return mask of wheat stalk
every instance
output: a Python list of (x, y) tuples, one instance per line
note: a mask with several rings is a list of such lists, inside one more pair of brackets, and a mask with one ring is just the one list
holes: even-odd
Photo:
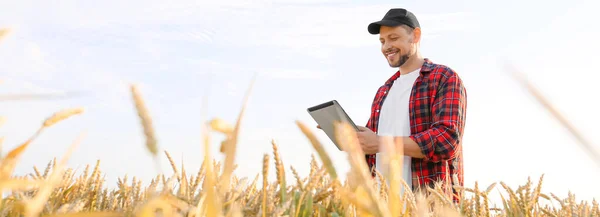
[(242, 121), (250, 95), (250, 94), (255, 82), (257, 74), (255, 74), (252, 80), (244, 97), (243, 103), (241, 108), (234, 128), (230, 135), (226, 141), (223, 147), (223, 151), (225, 152), (225, 160), (222, 178), (220, 181), (224, 187), (224, 191), (229, 191), (229, 182), (231, 175), (233, 171), (234, 164), (237, 147), (237, 143)]
[(138, 116), (141, 122), (146, 141), (146, 147), (149, 152), (155, 157), (158, 153), (158, 147), (156, 137), (154, 131), (153, 122), (150, 116), (149, 112), (141, 95), (139, 88), (135, 85), (130, 85), (130, 89)]
[(513, 67), (506, 65), (511, 74), (520, 84), (524, 86), (527, 90), (537, 101), (539, 103), (564, 127), (572, 134), (585, 151), (585, 152), (589, 154), (592, 160), (594, 160), (600, 167), (600, 153), (593, 146), (590, 141), (586, 139), (580, 131), (576, 129), (574, 125), (571, 124), (565, 116), (561, 114), (555, 106), (550, 103), (550, 101), (543, 96), (540, 91), (537, 90), (532, 83), (525, 78), (526, 77)]
[(303, 133), (309, 140), (313, 147), (317, 152), (320, 158), (324, 165), (327, 169), (330, 175), (333, 179), (337, 179), (337, 173), (330, 158), (323, 147), (314, 134), (307, 126), (299, 121), (296, 121), (296, 123)]
[[(189, 217), (272, 216), (279, 217), (302, 216), (441, 216), (493, 216), (492, 211), (497, 211), (499, 216), (598, 216), (600, 212), (597, 200), (577, 202), (571, 191), (565, 200), (550, 193), (551, 197), (541, 191), (543, 174), (536, 187), (528, 177), (526, 184), (514, 190), (504, 183), (499, 182), (508, 195), (507, 199), (501, 194), (504, 209), (489, 207), (488, 198), (497, 183), (493, 183), (481, 192), (477, 181), (474, 187), (454, 186), (459, 192), (470, 192), (474, 194), (471, 198), (461, 193), (459, 204), (455, 204), (440, 182), (422, 192), (415, 193), (409, 190), (406, 180), (402, 180), (402, 144), (390, 138), (382, 139), (384, 160), (390, 166), (381, 172), (375, 171), (377, 180), (370, 176), (364, 156), (358, 144), (354, 130), (346, 124), (336, 126), (336, 138), (340, 143), (343, 151), (348, 152), (347, 161), (351, 165), (345, 181), (339, 180), (328, 155), (309, 129), (300, 122), (296, 123), (318, 154), (322, 164), (318, 164), (313, 154), (310, 159), (310, 172), (308, 177), (300, 177), (294, 166), (289, 166), (297, 182), (288, 188), (285, 179), (285, 172), (279, 146), (271, 139), (277, 181), (268, 181), (270, 157), (265, 153), (262, 160), (262, 173), (258, 172), (251, 185), (246, 185), (248, 179), (235, 176), (235, 143), (240, 127), (240, 121), (247, 102), (247, 96), (235, 126), (230, 125), (218, 118), (202, 124), (202, 139), (204, 150), (202, 164), (195, 175), (188, 176), (188, 170), (182, 162), (179, 170), (168, 152), (164, 152), (173, 169), (173, 175), (157, 174), (147, 187), (138, 177), (131, 178), (127, 175), (118, 179), (116, 189), (110, 189), (105, 186), (99, 159), (93, 168), (87, 165), (81, 175), (76, 176), (73, 169), (66, 168), (65, 163), (78, 141), (74, 143), (62, 159), (49, 162), (43, 173), (34, 166), (34, 172), (26, 175), (12, 175), (12, 169), (23, 152), (45, 128), (50, 127), (82, 111), (77, 109), (61, 110), (45, 120), (37, 131), (28, 140), (9, 151), (7, 155), (0, 158), (0, 189), (8, 191), (0, 201), (0, 216), (52, 216), (56, 217), (75, 216), (81, 217), (100, 216), (134, 216), (138, 217), (155, 216)], [(158, 149), (147, 110), (137, 91), (132, 87), (135, 103), (147, 140), (155, 143), (146, 147), (151, 153)], [(210, 129), (227, 135), (222, 147), (226, 159), (223, 165), (212, 158), (210, 151)], [(558, 207), (541, 207), (539, 197), (549, 200), (553, 198), (560, 203)], [(257, 182), (262, 174), (262, 190), (257, 188)]]
[(286, 201), (286, 197), (287, 185), (285, 175), (285, 171), (282, 160), (277, 147), (275, 140), (271, 140), (272, 145), (276, 171), (276, 175), (278, 183), (280, 187), (280, 201)]

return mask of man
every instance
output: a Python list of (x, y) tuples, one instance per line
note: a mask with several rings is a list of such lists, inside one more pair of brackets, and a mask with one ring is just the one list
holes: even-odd
[[(379, 157), (381, 137), (390, 136), (402, 141), (402, 148), (405, 156), (404, 171), (403, 177), (411, 187), (413, 191), (422, 190), (427, 186), (433, 187), (435, 182), (442, 182), (449, 193), (455, 192), (451, 185), (463, 185), (462, 135), (465, 124), (467, 98), (465, 88), (459, 75), (447, 66), (434, 63), (430, 60), (422, 57), (419, 48), (421, 37), (421, 29), (418, 21), (413, 13), (401, 8), (389, 10), (381, 21), (371, 23), (368, 27), (368, 32), (374, 35), (379, 33), (381, 44), (381, 51), (391, 67), (400, 68), (378, 90), (372, 104), (371, 115), (365, 127), (360, 127), (358, 134), (362, 149), (366, 155), (366, 159), (374, 177), (374, 169), (381, 170), (383, 165)], [(455, 195), (454, 200), (459, 201)]]

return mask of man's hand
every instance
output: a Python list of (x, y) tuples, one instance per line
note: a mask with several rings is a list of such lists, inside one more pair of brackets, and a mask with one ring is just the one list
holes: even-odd
[(374, 154), (379, 152), (379, 148), (380, 144), (379, 136), (371, 130), (369, 128), (361, 126), (356, 126), (360, 129), (357, 133), (358, 139), (363, 152), (366, 154)]
[[(379, 152), (379, 148), (380, 144), (379, 140), (379, 136), (368, 128), (361, 126), (357, 126), (359, 129), (358, 133), (357, 131), (357, 135), (362, 151), (366, 154), (374, 154), (378, 152)], [(319, 124), (315, 127), (318, 129), (322, 129)]]

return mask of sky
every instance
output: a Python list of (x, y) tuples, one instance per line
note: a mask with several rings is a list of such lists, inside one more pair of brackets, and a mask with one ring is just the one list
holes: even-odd
[[(535, 182), (545, 173), (543, 191), (565, 197), (570, 190), (580, 199), (600, 198), (600, 168), (569, 133), (518, 83), (508, 75), (504, 64), (509, 63), (520, 70), (600, 151), (600, 134), (593, 134), (600, 117), (595, 109), (597, 99), (592, 89), (599, 77), (593, 62), (598, 58), (600, 27), (592, 20), (599, 20), (594, 10), (600, 3), (589, 0), (575, 0), (568, 3), (536, 0), (487, 2), (471, 0), (384, 1), (294, 0), (171, 1), (74, 1), (48, 2), (0, 0), (0, 27), (11, 27), (11, 33), (0, 42), (0, 95), (79, 92), (76, 98), (0, 101), (0, 115), (6, 118), (0, 134), (5, 137), (2, 149), (4, 153), (26, 140), (36, 131), (45, 118), (62, 109), (83, 106), (86, 110), (83, 115), (71, 118), (43, 132), (24, 153), (15, 173), (21, 175), (33, 172), (33, 166), (43, 169), (50, 160), (61, 157), (81, 132), (87, 135), (69, 160), (68, 166), (79, 171), (99, 160), (109, 186), (115, 186), (118, 176), (137, 176), (147, 184), (157, 173), (153, 160), (145, 148), (142, 130), (131, 100), (128, 84), (139, 84), (154, 122), (160, 148), (169, 152), (177, 163), (191, 173), (198, 171), (203, 155), (201, 126), (205, 109), (209, 119), (218, 117), (234, 123), (253, 75), (258, 75), (248, 103), (238, 146), (236, 176), (252, 178), (261, 171), (263, 154), (272, 154), (271, 139), (276, 141), (287, 171), (288, 178), (292, 178), (290, 164), (303, 176), (309, 174), (311, 154), (317, 154), (294, 122), (298, 119), (309, 126), (316, 125), (306, 111), (308, 107), (333, 99), (337, 100), (356, 123), (363, 125), (368, 119), (371, 101), (378, 87), (397, 70), (388, 66), (380, 51), (378, 36), (367, 33), (367, 24), (381, 18), (391, 8), (402, 7), (414, 12), (421, 23), (423, 34), (421, 49), (424, 56), (454, 69), (464, 81), (468, 94), (467, 122), (464, 137), (464, 161), (466, 186), (472, 187), (476, 180), (481, 188), (502, 181), (515, 189), (530, 177)], [(349, 167), (346, 155), (338, 151), (323, 133), (314, 129), (343, 178)], [(219, 143), (224, 137), (214, 133), (211, 155), (220, 161)], [(161, 155), (161, 168), (171, 175), (169, 162)]]

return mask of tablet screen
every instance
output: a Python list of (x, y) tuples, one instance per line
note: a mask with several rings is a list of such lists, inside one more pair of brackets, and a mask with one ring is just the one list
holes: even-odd
[(341, 106), (337, 103), (338, 102), (334, 100), (319, 105), (308, 108), (308, 112), (313, 118), (320, 126), (334, 144), (341, 150), (341, 146), (337, 142), (335, 137), (334, 124), (337, 121), (349, 124), (357, 130), (358, 129)]

